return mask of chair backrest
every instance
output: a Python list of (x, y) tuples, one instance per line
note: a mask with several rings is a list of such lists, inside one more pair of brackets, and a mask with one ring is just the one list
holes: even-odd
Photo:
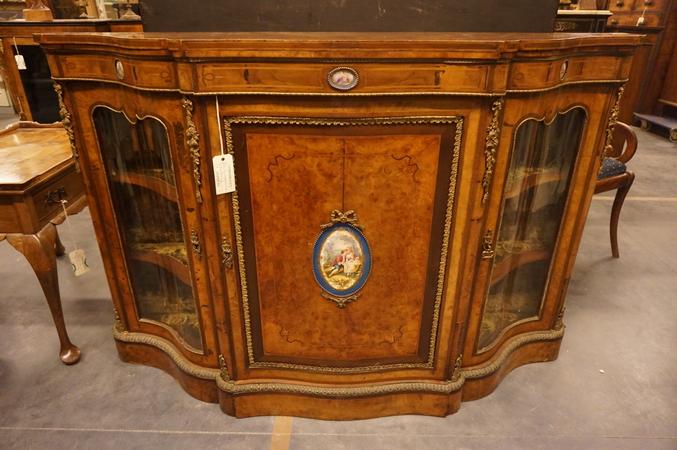
[(612, 148), (605, 156), (614, 158), (624, 163), (630, 160), (635, 154), (637, 146), (637, 137), (635, 131), (628, 125), (622, 122), (617, 122), (614, 128), (612, 143)]

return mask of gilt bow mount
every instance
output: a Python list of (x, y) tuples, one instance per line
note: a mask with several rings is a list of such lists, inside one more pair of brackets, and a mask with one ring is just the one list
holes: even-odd
[(346, 223), (351, 225), (360, 230), (363, 230), (363, 228), (360, 224), (359, 226), (357, 214), (354, 210), (349, 210), (345, 212), (338, 210), (333, 210), (330, 215), (331, 222), (321, 225), (320, 229), (326, 229), (331, 227), (337, 223)]
[(357, 214), (353, 209), (343, 212), (339, 210), (333, 210), (330, 214), (330, 222), (319, 226), (322, 230), (313, 247), (312, 267), (315, 279), (322, 290), (321, 295), (324, 299), (331, 301), (340, 309), (344, 309), (346, 305), (357, 300), (361, 289), (365, 284), (369, 275), (372, 263), (370, 246), (359, 224)]

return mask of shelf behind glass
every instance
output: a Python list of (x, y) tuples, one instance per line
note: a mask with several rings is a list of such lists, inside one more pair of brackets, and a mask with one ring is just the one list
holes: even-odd
[(490, 348), (508, 327), (523, 322), (539, 318), (571, 180), (587, 114), (582, 108), (574, 108), (560, 114), (550, 123), (536, 119), (524, 120), (516, 131), (509, 171), (504, 187), (504, 198), (499, 228), (496, 234), (495, 253), (490, 279), (490, 287), (484, 306), (478, 344), (480, 350)]
[(150, 117), (131, 122), (121, 113), (102, 106), (94, 109), (93, 118), (108, 178), (111, 196), (125, 255), (139, 321), (159, 324), (174, 331), (177, 336), (191, 351), (200, 351), (202, 347), (196, 303), (193, 295), (191, 275), (184, 230), (177, 200), (177, 193), (166, 128), (159, 120)]

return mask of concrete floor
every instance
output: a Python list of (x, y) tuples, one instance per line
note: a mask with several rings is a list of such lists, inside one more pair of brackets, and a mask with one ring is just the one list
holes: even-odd
[(59, 362), (56, 336), (42, 293), (26, 261), (5, 242), (0, 243), (0, 343), (0, 448), (13, 449), (172, 449), (195, 448), (262, 449), (411, 449), (638, 449), (677, 450), (677, 256), (677, 146), (640, 130), (640, 148), (631, 165), (638, 177), (622, 212), (620, 228), (621, 259), (611, 260), (608, 239), (610, 196), (597, 196), (593, 203), (568, 294), (567, 329), (558, 361), (525, 366), (510, 374), (490, 397), (463, 404), (458, 413), (446, 418), (407, 416), (351, 422), (330, 422), (293, 418), (268, 417), (237, 420), (222, 414), (217, 405), (203, 403), (188, 396), (171, 377), (156, 369), (122, 363), (117, 358), (111, 333), (112, 310), (107, 287), (87, 210), (72, 218), (76, 237), (63, 224), (59, 229), (68, 248), (75, 237), (88, 254), (92, 272), (75, 279), (65, 258), (58, 262), (62, 296), (70, 335), (84, 353), (79, 365), (68, 367)]
[(0, 106), (0, 131), (12, 123), (18, 121), (19, 119), (12, 107), (8, 107)]

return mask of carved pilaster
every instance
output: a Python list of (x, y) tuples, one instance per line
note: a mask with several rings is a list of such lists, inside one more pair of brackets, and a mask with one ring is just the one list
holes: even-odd
[(186, 143), (192, 160), (193, 170), (193, 176), (195, 187), (195, 194), (197, 202), (202, 204), (201, 184), (202, 186), (200, 169), (201, 161), (199, 143), (199, 134), (193, 120), (193, 113), (194, 109), (193, 102), (189, 99), (184, 97), (182, 101), (182, 106), (184, 110), (186, 125)]
[(620, 111), (620, 102), (622, 98), (624, 91), (624, 86), (622, 86), (618, 89), (615, 101), (610, 113), (606, 130), (606, 138), (604, 147), (600, 156), (600, 160), (603, 160), (607, 154), (609, 154), (613, 148), (613, 135)]
[(504, 99), (501, 97), (492, 103), (492, 118), (487, 133), (485, 144), (485, 172), (482, 182), (483, 192), (482, 203), (485, 203), (488, 199), (494, 172), (494, 168), (496, 160), (496, 153), (499, 141), (500, 131), (499, 116), (503, 106)]
[(225, 359), (222, 354), (219, 354), (218, 359), (220, 370), (220, 376), (222, 380), (226, 381), (230, 381), (230, 378), (227, 366), (226, 367)]
[(114, 326), (115, 330), (119, 332), (123, 332), (126, 331), (124, 326), (121, 320), (121, 318), (117, 309), (118, 308), (114, 308)]
[(461, 367), (462, 366), (463, 354), (459, 354), (455, 361), (453, 371), (452, 370), (451, 382), (454, 382), (459, 380), (462, 374)]
[(53, 86), (58, 98), (59, 109), (59, 113), (62, 120), (62, 124), (67, 134), (75, 163), (76, 171), (80, 172), (79, 158), (79, 154), (76, 147), (71, 115), (65, 104), (63, 96), (63, 90), (61, 85), (54, 82)]

